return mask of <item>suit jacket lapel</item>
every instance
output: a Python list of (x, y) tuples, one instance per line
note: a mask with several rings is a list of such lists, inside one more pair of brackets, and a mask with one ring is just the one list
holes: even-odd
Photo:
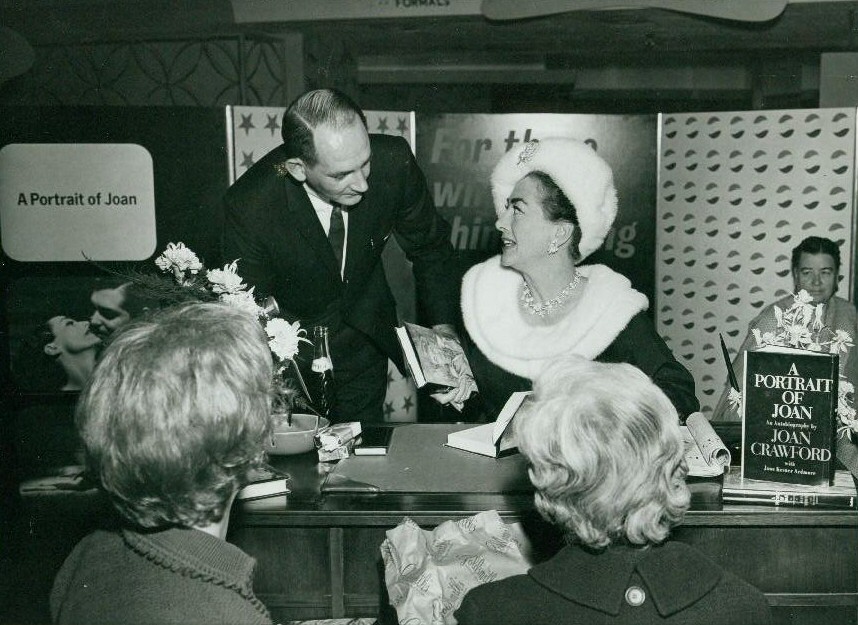
[(347, 248), (345, 270), (344, 274), (346, 278), (350, 277), (358, 266), (363, 256), (366, 252), (365, 246), (369, 245), (371, 248), (379, 243), (370, 238), (372, 221), (371, 216), (371, 208), (366, 195), (361, 202), (349, 210), (348, 215)]
[[(287, 177), (284, 181), (285, 199), (283, 203), (286, 207), (286, 226), (300, 234), (305, 240), (310, 249), (319, 257), (327, 268), (339, 277), (341, 271), (337, 265), (335, 256), (321, 224), (304, 188), (292, 179)], [(350, 218), (349, 226), (351, 226), (351, 214)]]

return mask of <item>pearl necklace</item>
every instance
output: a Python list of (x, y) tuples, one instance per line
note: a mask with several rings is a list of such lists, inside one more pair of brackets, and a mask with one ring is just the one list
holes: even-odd
[(581, 280), (581, 274), (576, 270), (572, 279), (560, 292), (557, 296), (544, 302), (536, 303), (534, 296), (526, 280), (524, 281), (522, 292), (520, 299), (524, 308), (529, 314), (544, 317), (552, 314), (564, 306)]

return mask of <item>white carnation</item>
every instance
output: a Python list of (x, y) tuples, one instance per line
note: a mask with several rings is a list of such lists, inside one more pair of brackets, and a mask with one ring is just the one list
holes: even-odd
[(307, 332), (300, 328), (300, 322), (297, 321), (291, 324), (285, 320), (280, 318), (276, 318), (269, 321), (265, 324), (265, 329), (269, 339), (269, 346), (272, 352), (281, 360), (288, 360), (293, 358), (298, 352), (299, 341), (309, 342), (303, 335)]
[(242, 279), (237, 273), (237, 264), (238, 260), (236, 260), (226, 265), (221, 269), (209, 270), (206, 275), (212, 286), (212, 291), (217, 294), (232, 293), (237, 293), (243, 291), (247, 288)]
[(164, 251), (155, 261), (156, 265), (163, 271), (167, 271), (176, 268), (183, 272), (187, 270), (194, 274), (198, 273), (203, 265), (195, 253), (184, 245), (184, 243), (178, 243), (169, 243)]
[(168, 243), (167, 247), (164, 251), (155, 261), (156, 264), (162, 272), (172, 272), (174, 277), (179, 284), (185, 284), (186, 280), (186, 271), (195, 276), (202, 269), (203, 265), (195, 253), (184, 245), (184, 243), (180, 242), (178, 243)]
[(242, 291), (234, 293), (225, 293), (221, 294), (219, 299), (230, 306), (244, 311), (256, 317), (262, 316), (263, 310), (256, 302), (253, 296), (253, 289), (247, 291)]

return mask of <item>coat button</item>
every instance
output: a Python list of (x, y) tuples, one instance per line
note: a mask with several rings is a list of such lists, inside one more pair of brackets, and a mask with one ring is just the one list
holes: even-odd
[(627, 604), (633, 607), (637, 607), (641, 605), (645, 602), (646, 596), (645, 592), (640, 586), (630, 586), (625, 593), (625, 600)]

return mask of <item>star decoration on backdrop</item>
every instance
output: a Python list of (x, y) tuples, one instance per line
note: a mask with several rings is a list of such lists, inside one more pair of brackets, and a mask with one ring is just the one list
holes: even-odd
[(397, 132), (404, 136), (408, 128), (407, 118), (403, 117), (399, 117), (397, 125)]
[(239, 128), (244, 129), (247, 136), (251, 129), (255, 128), (255, 126), (252, 122), (252, 113), (247, 115), (241, 114), (242, 119), (240, 125), (239, 123)]
[(404, 400), (403, 403), (402, 408), (407, 412), (405, 413), (409, 413), (414, 404), (410, 395), (407, 395)]
[(249, 152), (242, 152), (243, 158), (240, 167), (248, 169), (254, 164), (253, 151)]
[(390, 415), (394, 412), (393, 404), (392, 400), (391, 402), (385, 402), (384, 405), (384, 412), (385, 420), (389, 420)]
[(387, 117), (380, 117), (378, 121), (377, 127), (377, 131), (382, 134), (386, 134), (388, 130)]
[(277, 120), (277, 115), (274, 116), (266, 114), (268, 118), (268, 120), (264, 127), (270, 130), (273, 137), (276, 132), (280, 127)]

